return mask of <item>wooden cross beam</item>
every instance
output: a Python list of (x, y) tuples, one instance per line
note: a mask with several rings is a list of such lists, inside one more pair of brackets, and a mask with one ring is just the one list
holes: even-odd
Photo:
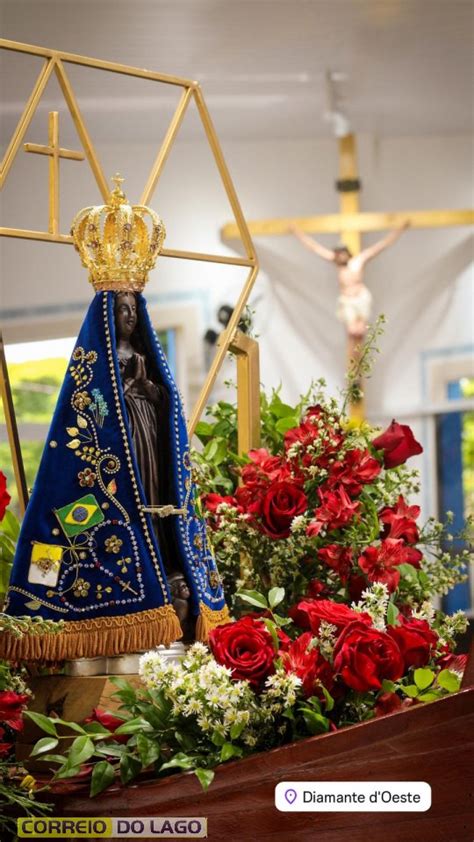
[(32, 143), (24, 143), (24, 151), (49, 156), (49, 233), (56, 235), (59, 233), (59, 162), (60, 158), (78, 161), (84, 160), (85, 156), (82, 152), (63, 148), (59, 144), (59, 115), (57, 111), (49, 112), (48, 129), (48, 145), (44, 145)]

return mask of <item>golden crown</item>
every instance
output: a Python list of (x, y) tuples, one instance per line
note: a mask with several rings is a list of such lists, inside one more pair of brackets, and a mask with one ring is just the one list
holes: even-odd
[(112, 180), (116, 185), (110, 194), (109, 203), (104, 205), (85, 208), (76, 215), (72, 225), (71, 232), (76, 250), (80, 253), (82, 263), (89, 271), (89, 280), (97, 291), (142, 291), (148, 279), (148, 273), (154, 266), (166, 235), (164, 224), (157, 214), (150, 208), (140, 205), (131, 206), (121, 188), (124, 179), (118, 174)]

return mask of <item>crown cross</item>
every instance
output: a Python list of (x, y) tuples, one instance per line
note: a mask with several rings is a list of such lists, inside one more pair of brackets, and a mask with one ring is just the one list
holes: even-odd
[(32, 143), (24, 143), (24, 149), (26, 152), (45, 155), (49, 157), (49, 224), (48, 229), (50, 234), (57, 235), (59, 232), (59, 162), (60, 158), (78, 161), (82, 161), (85, 157), (82, 152), (68, 149), (60, 147), (59, 140), (59, 115), (57, 111), (49, 112), (48, 125), (48, 145), (44, 145)]

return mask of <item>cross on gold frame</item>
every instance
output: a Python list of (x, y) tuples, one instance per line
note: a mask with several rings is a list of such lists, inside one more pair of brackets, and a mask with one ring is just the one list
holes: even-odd
[[(139, 201), (142, 205), (150, 202), (190, 102), (194, 100), (220, 176), (234, 215), (236, 229), (245, 249), (245, 257), (241, 257), (171, 249), (163, 249), (161, 257), (192, 260), (246, 267), (249, 271), (230, 320), (220, 339), (217, 351), (191, 416), (188, 429), (192, 435), (206, 404), (219, 370), (236, 333), (237, 327), (258, 273), (258, 262), (252, 240), (199, 83), (192, 80), (51, 49), (0, 39), (0, 48), (21, 53), (42, 57), (44, 62), (0, 166), (0, 189), (4, 184), (50, 78), (55, 74), (74, 123), (85, 154), (103, 199), (107, 201), (110, 193), (108, 184), (83, 117), (66, 69), (69, 64), (89, 67), (104, 71), (145, 79), (182, 88), (182, 94), (156, 157)], [(0, 227), (0, 236), (37, 240), (72, 245), (72, 236), (60, 233), (56, 224), (57, 201), (52, 196), (50, 179), (50, 218), (48, 231), (38, 231), (16, 228)], [(57, 147), (55, 157), (73, 157), (67, 151), (59, 149), (59, 142), (50, 139), (49, 148)], [(28, 144), (28, 151), (51, 155), (36, 145)]]

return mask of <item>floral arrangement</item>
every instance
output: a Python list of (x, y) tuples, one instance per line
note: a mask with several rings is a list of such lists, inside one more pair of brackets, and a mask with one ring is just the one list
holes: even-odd
[[(57, 768), (54, 779), (89, 773), (93, 796), (119, 778), (125, 784), (143, 772), (159, 777), (181, 770), (193, 770), (205, 788), (210, 784), (216, 764), (305, 737), (321, 734), (440, 698), (459, 689), (466, 658), (454, 654), (456, 636), (467, 627), (461, 612), (449, 617), (434, 608), (431, 600), (464, 578), (468, 550), (455, 554), (446, 549), (452, 539), (446, 527), (432, 519), (422, 526), (418, 523), (420, 509), (409, 500), (418, 487), (418, 476), (405, 462), (422, 450), (409, 427), (394, 422), (378, 436), (366, 425), (352, 426), (318, 384), (293, 408), (282, 403), (277, 393), (265, 399), (267, 410), (263, 425), (265, 447), (252, 451), (245, 460), (219, 445), (219, 437), (233, 442), (235, 417), (225, 404), (215, 437), (210, 422), (199, 428), (205, 452), (197, 461), (197, 478), (201, 485), (203, 509), (235, 619), (211, 632), (208, 647), (194, 643), (180, 663), (171, 663), (156, 651), (142, 656), (140, 670), (144, 687), (136, 689), (118, 678), (119, 715), (96, 711), (84, 725), (29, 714), (47, 734), (32, 752)], [(66, 726), (76, 735), (72, 747), (58, 755), (59, 742), (71, 737), (62, 730)]]
[(24, 675), (21, 671), (13, 670), (6, 662), (0, 661), (0, 838), (12, 838), (9, 834), (14, 834), (16, 829), (16, 815), (42, 815), (50, 810), (49, 806), (37, 800), (35, 792), (35, 780), (15, 759), (15, 744), (18, 734), (24, 729), (24, 714), (31, 697), (31, 693), (26, 684)]

